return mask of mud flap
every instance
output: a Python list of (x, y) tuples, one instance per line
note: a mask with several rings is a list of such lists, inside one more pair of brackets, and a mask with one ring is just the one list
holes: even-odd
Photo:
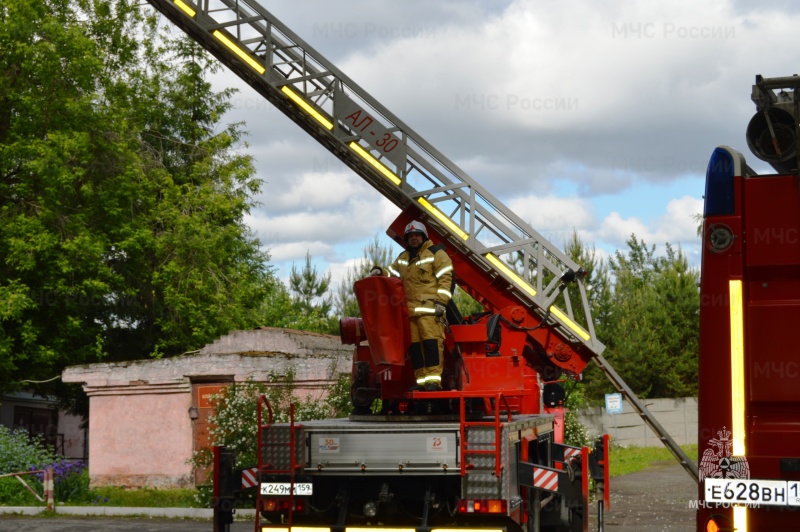
[(234, 505), (236, 492), (241, 490), (241, 472), (234, 471), (235, 459), (235, 451), (221, 446), (213, 446), (214, 467), (213, 480), (213, 532), (228, 532), (233, 521)]

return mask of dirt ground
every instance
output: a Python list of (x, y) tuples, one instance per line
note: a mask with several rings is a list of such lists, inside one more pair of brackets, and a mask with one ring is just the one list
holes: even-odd
[[(611, 479), (611, 494), (610, 511), (605, 514), (604, 532), (675, 531), (688, 532), (695, 531), (695, 516), (696, 510), (690, 507), (690, 501), (697, 501), (697, 485), (685, 470), (676, 462), (671, 461), (657, 464), (647, 470)], [(597, 523), (593, 520), (590, 525), (590, 530), (597, 530)], [(596, 508), (591, 514), (596, 517)]]

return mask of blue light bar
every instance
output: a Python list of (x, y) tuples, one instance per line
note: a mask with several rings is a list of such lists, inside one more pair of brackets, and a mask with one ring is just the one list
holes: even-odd
[(741, 176), (742, 166), (741, 155), (730, 148), (722, 146), (715, 149), (710, 159), (706, 175), (705, 203), (704, 208), (704, 217), (720, 215), (727, 215), (734, 214), (735, 209), (734, 198), (734, 176)]

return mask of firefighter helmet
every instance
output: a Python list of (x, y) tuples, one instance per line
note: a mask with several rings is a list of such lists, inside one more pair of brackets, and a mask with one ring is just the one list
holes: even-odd
[(410, 234), (415, 233), (421, 233), (426, 241), (428, 238), (428, 233), (425, 225), (418, 221), (412, 221), (405, 227), (404, 236), (404, 240), (407, 241)]

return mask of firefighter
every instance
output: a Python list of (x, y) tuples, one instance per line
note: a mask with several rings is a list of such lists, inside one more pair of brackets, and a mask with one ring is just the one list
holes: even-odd
[[(442, 389), (444, 318), (446, 306), (452, 297), (454, 286), (452, 263), (442, 245), (435, 246), (429, 238), (425, 225), (416, 220), (405, 226), (404, 239), (407, 249), (399, 255), (392, 265), (387, 268), (389, 276), (400, 277), (403, 281), (408, 306), (410, 321), (411, 345), (409, 349), (409, 355), (416, 378), (416, 385), (411, 389), (416, 390), (436, 391)], [(372, 275), (383, 275), (383, 270), (377, 267), (372, 270)]]

